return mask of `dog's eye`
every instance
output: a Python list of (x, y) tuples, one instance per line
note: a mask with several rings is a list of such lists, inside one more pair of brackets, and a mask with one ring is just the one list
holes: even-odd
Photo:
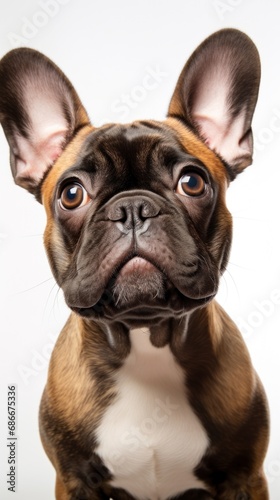
[(59, 200), (61, 208), (65, 210), (72, 210), (80, 207), (84, 205), (89, 201), (89, 197), (84, 187), (80, 184), (76, 182), (73, 182), (64, 187), (61, 193), (60, 200)]
[(205, 181), (202, 176), (195, 172), (188, 172), (181, 177), (177, 185), (176, 189), (176, 193), (186, 196), (199, 196), (203, 194), (205, 190)]

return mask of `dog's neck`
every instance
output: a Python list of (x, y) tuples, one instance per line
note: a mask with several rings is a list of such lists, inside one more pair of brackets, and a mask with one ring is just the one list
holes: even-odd
[[(120, 345), (122, 345), (122, 351), (125, 356), (130, 352), (132, 345), (140, 348), (145, 345), (151, 345), (155, 348), (162, 348), (169, 344), (173, 344), (175, 340), (179, 343), (183, 343), (186, 338), (187, 334), (189, 319), (189, 314), (179, 319), (173, 317), (171, 318), (166, 318), (150, 324), (140, 325), (136, 327), (129, 327), (120, 323), (112, 323), (110, 326), (106, 325), (105, 329), (108, 341), (108, 342), (113, 350), (120, 353)], [(122, 342), (120, 342), (120, 335), (122, 338)], [(145, 338), (145, 342), (141, 341)]]
[(220, 307), (214, 300), (205, 307), (193, 311), (180, 318), (170, 317), (149, 325), (139, 325), (130, 328), (125, 324), (117, 322), (103, 323), (80, 318), (75, 316), (77, 320), (82, 323), (81, 333), (82, 331), (81, 341), (84, 345), (88, 353), (92, 352), (101, 356), (106, 364), (122, 363), (131, 351), (132, 346), (132, 342), (138, 347), (147, 346), (147, 342), (156, 348), (161, 348), (169, 345), (172, 352), (178, 359), (184, 362), (185, 352), (192, 350), (197, 347), (198, 351), (210, 350), (214, 352), (219, 342), (221, 325), (214, 322), (214, 318), (217, 318), (216, 309)]

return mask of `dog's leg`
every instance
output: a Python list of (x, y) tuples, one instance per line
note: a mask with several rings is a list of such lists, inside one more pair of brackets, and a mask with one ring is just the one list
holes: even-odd
[(58, 476), (56, 477), (56, 481), (55, 494), (56, 500), (69, 500), (69, 495), (66, 490), (64, 485)]
[[(249, 499), (258, 500), (269, 500), (269, 494), (268, 490), (267, 481), (265, 477), (264, 472), (262, 472), (250, 480), (248, 486), (248, 493), (249, 491), (248, 497)], [(248, 500), (245, 498), (244, 496), (244, 500)]]
[(267, 482), (263, 473), (260, 473), (247, 479), (242, 486), (233, 487), (232, 484), (224, 485), (214, 498), (218, 500), (269, 500), (269, 495), (268, 491)]
[(85, 491), (83, 487), (78, 487), (73, 491), (69, 492), (63, 481), (57, 476), (56, 480), (55, 495), (56, 500), (111, 500), (111, 498), (108, 494), (104, 492), (99, 489), (94, 492), (93, 493), (92, 489), (90, 493)]
[(56, 481), (55, 496), (56, 500), (109, 500), (110, 497), (102, 493), (96, 492), (91, 492), (90, 494), (86, 493), (84, 489), (80, 487), (76, 488), (70, 492), (63, 481), (57, 475)]

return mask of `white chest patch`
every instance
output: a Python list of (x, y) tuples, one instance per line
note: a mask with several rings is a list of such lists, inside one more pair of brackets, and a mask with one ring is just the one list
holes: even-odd
[(209, 444), (207, 434), (187, 401), (183, 370), (176, 362), (168, 346), (157, 348), (150, 343), (148, 329), (135, 329), (130, 332), (132, 347), (131, 352), (116, 376), (118, 395), (114, 402), (107, 410), (98, 429), (97, 436), (99, 445), (96, 451), (113, 475), (112, 486), (124, 489), (139, 500), (164, 500), (192, 488), (201, 488), (206, 487), (192, 472), (200, 461)]

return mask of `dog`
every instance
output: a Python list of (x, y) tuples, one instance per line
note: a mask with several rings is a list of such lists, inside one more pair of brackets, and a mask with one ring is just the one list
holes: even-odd
[(269, 436), (269, 417), (266, 396), (237, 327), (215, 300), (220, 278), (227, 266), (232, 236), (232, 219), (225, 202), (226, 188), (252, 161), (253, 146), (251, 124), (259, 90), (260, 64), (257, 48), (247, 35), (235, 29), (224, 29), (213, 34), (201, 43), (189, 59), (181, 72), (164, 121), (142, 120), (127, 124), (108, 124), (97, 128), (93, 126), (74, 88), (59, 68), (41, 53), (27, 48), (13, 49), (0, 62), (0, 118), (10, 149), (11, 168), (16, 183), (31, 192), (45, 207), (47, 216), (44, 243), (53, 274), (72, 313), (58, 339), (51, 358), (47, 383), (40, 406), (40, 432), (43, 446), (57, 473), (55, 489), (57, 500), (214, 500), (265, 500), (269, 498), (263, 467)]

